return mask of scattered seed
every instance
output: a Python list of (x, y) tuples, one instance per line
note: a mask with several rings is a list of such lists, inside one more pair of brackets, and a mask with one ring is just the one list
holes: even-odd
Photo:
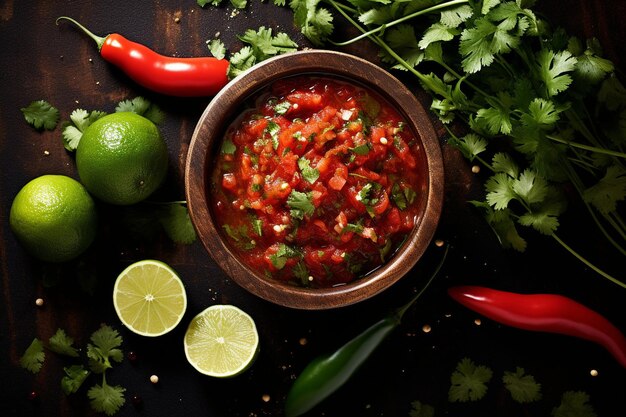
[(426, 324), (422, 327), (422, 331), (425, 333), (429, 333), (432, 329), (430, 325)]
[(305, 337), (299, 339), (299, 344), (303, 346), (307, 344), (308, 342), (308, 341)]
[(438, 239), (435, 242), (435, 244), (437, 247), (441, 247), (445, 244), (444, 240), (440, 239)]
[(474, 322), (477, 326), (480, 326), (482, 323), (480, 319), (475, 319)]
[(132, 363), (136, 362), (138, 357), (137, 356), (136, 352), (132, 351), (129, 351), (127, 354), (127, 356), (128, 360)]
[(45, 150), (44, 153), (44, 155), (50, 155), (50, 152), (47, 150)]
[(265, 402), (269, 402), (270, 400), (270, 395), (266, 394), (262, 395), (262, 400)]
[(175, 23), (179, 23), (181, 19), (179, 17), (175, 17), (174, 21)]
[(598, 372), (596, 369), (592, 369), (590, 372), (590, 374), (593, 378), (594, 377), (598, 376), (599, 373)]
[(480, 166), (478, 165), (473, 165), (471, 169), (472, 173), (476, 174), (480, 172)]
[(143, 404), (143, 400), (141, 396), (137, 394), (135, 394), (131, 397), (131, 401), (133, 405), (137, 408), (141, 407)]
[(37, 298), (35, 301), (36, 306), (40, 307), (44, 305), (44, 301), (43, 298)]
[(384, 145), (388, 144), (388, 139), (385, 137), (381, 137), (380, 139), (380, 143)]
[(157, 384), (159, 381), (159, 377), (156, 375), (151, 375), (150, 378), (150, 382), (154, 384)]

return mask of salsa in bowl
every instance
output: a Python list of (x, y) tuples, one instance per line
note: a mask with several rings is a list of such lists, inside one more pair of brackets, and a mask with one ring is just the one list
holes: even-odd
[(230, 83), (210, 103), (196, 127), (187, 159), (186, 188), (191, 218), (206, 249), (233, 280), (256, 295), (285, 306), (310, 309), (330, 308), (350, 304), (372, 296), (391, 285), (414, 266), (432, 238), (439, 218), (443, 196), (443, 169), (438, 141), (426, 113), (414, 96), (396, 79), (375, 65), (347, 54), (324, 51), (306, 51), (280, 56), (259, 64)]

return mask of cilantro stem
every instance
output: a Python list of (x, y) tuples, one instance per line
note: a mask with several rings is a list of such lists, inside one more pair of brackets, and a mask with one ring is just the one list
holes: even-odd
[[(626, 249), (616, 242), (599, 220), (595, 212), (588, 202), (583, 197), (583, 193), (584, 187), (581, 180), (571, 165), (566, 162), (565, 165), (569, 178), (580, 196), (582, 201), (594, 222), (598, 228), (608, 241), (620, 252), (624, 255), (626, 255)], [(615, 223), (611, 222), (605, 214), (605, 219), (615, 228)], [(616, 228), (617, 232), (624, 237), (624, 232)]]
[(562, 240), (555, 234), (550, 235), (564, 248), (570, 253), (594, 271), (600, 275), (608, 279), (621, 287), (626, 289), (626, 283), (623, 282), (615, 278), (597, 267), (573, 249)]
[[(387, 23), (381, 25), (371, 30), (364, 32), (360, 35), (343, 42), (331, 42), (336, 46), (345, 46), (375, 34), (381, 33), (388, 28), (412, 19), (419, 16), (452, 6), (456, 5), (469, 3), (469, 0), (454, 0), (443, 3), (428, 8), (417, 11)], [(341, 4), (341, 8), (355, 13), (354, 9), (345, 7)], [(332, 0), (326, 0), (338, 9), (338, 5)]]
[(550, 135), (546, 135), (547, 138), (555, 142), (568, 145), (569, 146), (593, 152), (612, 156), (626, 159), (626, 153), (619, 152), (609, 149), (592, 146), (587, 145), (569, 141), (560, 138), (556, 136)]
[(399, 308), (395, 311), (395, 315), (399, 322), (407, 310), (417, 301), (430, 285), (438, 274), (444, 264), (449, 250), (449, 246), (447, 244), (444, 253), (441, 260), (431, 275), (426, 283), (417, 294), (412, 297), (407, 303)]

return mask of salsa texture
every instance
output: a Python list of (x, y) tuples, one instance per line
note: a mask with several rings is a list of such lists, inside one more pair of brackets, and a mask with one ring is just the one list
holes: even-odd
[(424, 163), (420, 144), (397, 110), (376, 94), (361, 86), (332, 78), (309, 76), (298, 76), (275, 82), (255, 98), (253, 107), (245, 110), (227, 129), (211, 179), (212, 208), (216, 219), (242, 261), (269, 278), (309, 287), (328, 287), (348, 283), (371, 272), (386, 262), (414, 228), (426, 186), (419, 165)]

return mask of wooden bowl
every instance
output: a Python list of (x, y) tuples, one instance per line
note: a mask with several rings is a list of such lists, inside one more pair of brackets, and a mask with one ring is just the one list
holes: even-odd
[[(282, 55), (262, 62), (233, 80), (215, 96), (203, 113), (193, 133), (187, 158), (185, 178), (186, 196), (191, 219), (201, 242), (212, 257), (231, 279), (250, 292), (266, 300), (287, 307), (310, 310), (335, 308), (352, 304), (372, 297), (395, 283), (415, 265), (430, 243), (437, 227), (442, 207), (444, 184), (443, 164), (440, 146), (436, 134), (426, 111), (415, 97), (401, 82), (379, 67), (362, 59), (339, 52), (310, 50)], [(385, 264), (369, 274), (348, 284), (331, 288), (321, 289), (300, 287), (267, 278), (260, 272), (251, 270), (239, 258), (231, 247), (213, 217), (211, 207), (210, 182), (211, 172), (226, 129), (241, 110), (244, 102), (254, 93), (281, 78), (301, 74), (312, 74), (340, 78), (355, 84), (359, 84), (376, 92), (399, 110), (416, 137), (421, 140), (423, 152), (423, 169), (425, 197), (414, 229), (408, 236), (405, 242)]]

